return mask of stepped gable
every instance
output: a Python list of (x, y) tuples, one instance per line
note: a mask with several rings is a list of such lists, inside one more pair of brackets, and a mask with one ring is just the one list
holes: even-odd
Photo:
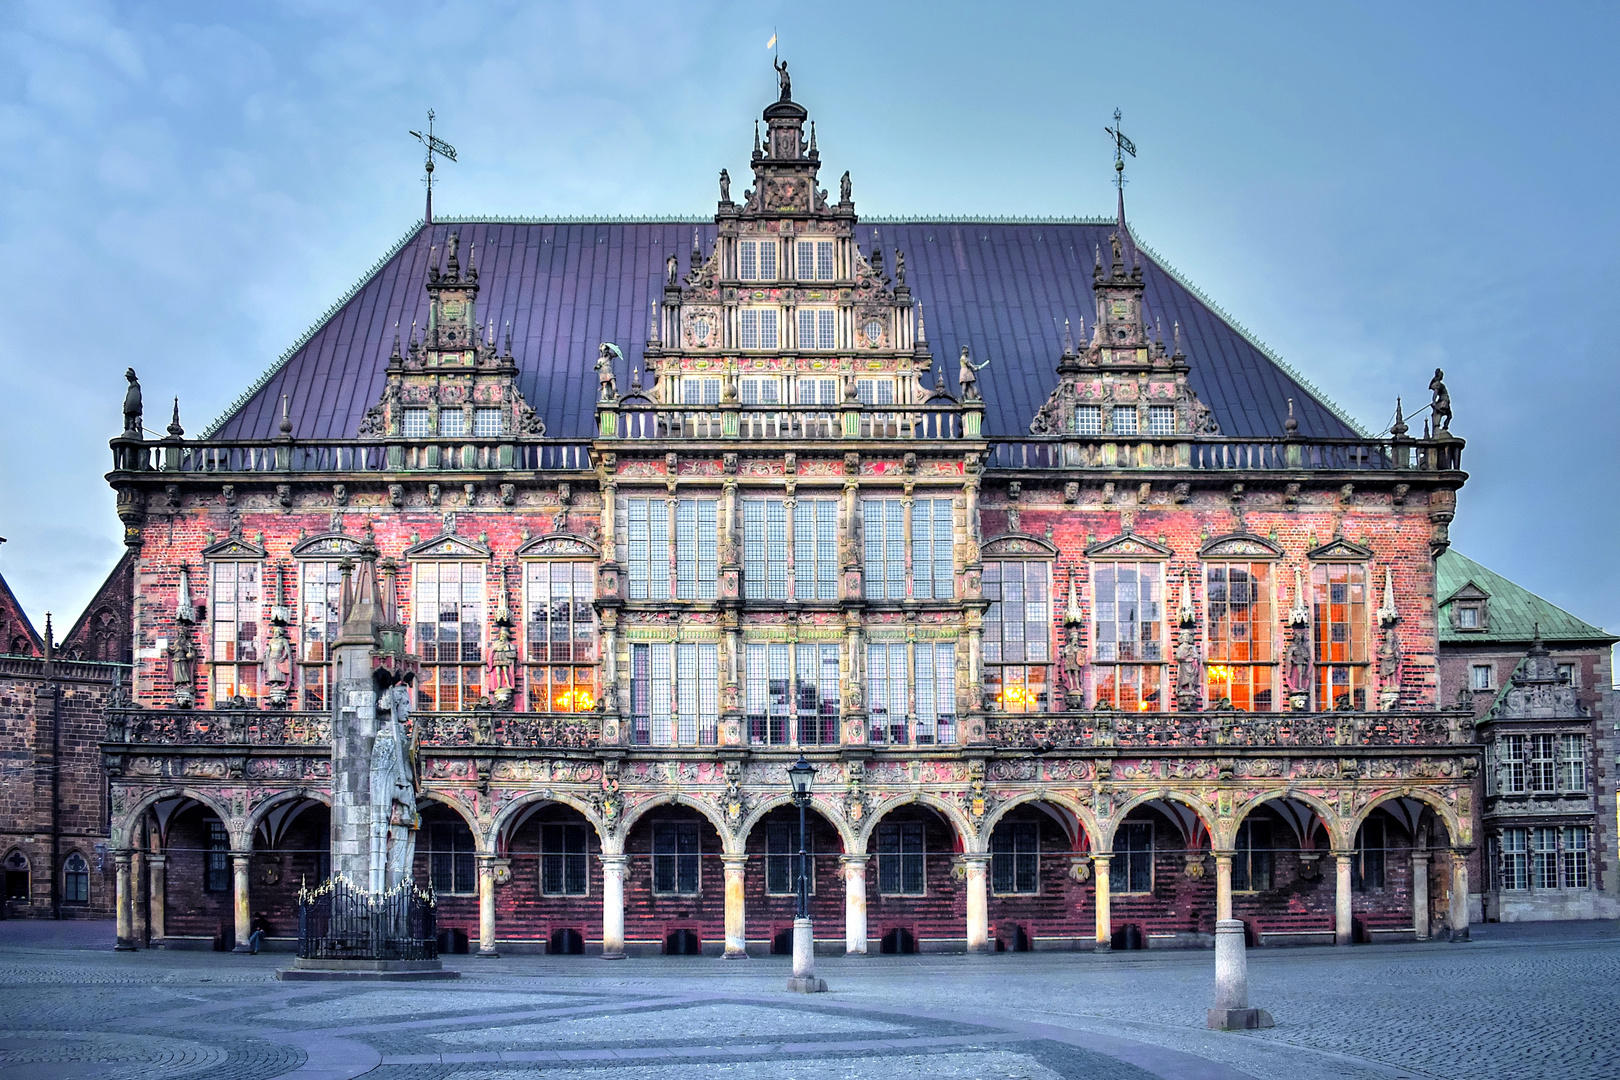
[(133, 625), (133, 602), (135, 578), (133, 552), (126, 550), (105, 579), (75, 623), (63, 637), (57, 651), (59, 656), (75, 660), (133, 663), (132, 629)]

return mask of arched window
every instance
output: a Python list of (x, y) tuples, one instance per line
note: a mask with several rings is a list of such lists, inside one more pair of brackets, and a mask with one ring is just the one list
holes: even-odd
[(82, 855), (73, 851), (66, 859), (64, 865), (63, 902), (68, 903), (89, 903), (89, 867)]
[(19, 900), (26, 903), (30, 898), (30, 870), (28, 858), (19, 849), (13, 849), (7, 855), (4, 861), (4, 900)]

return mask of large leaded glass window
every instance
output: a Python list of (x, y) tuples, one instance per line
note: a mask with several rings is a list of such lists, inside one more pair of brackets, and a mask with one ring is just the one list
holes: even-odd
[(689, 599), (714, 599), (718, 577), (717, 526), (717, 502), (711, 499), (683, 499), (675, 502), (672, 522), (670, 501), (662, 498), (630, 498), (623, 500), (621, 540), (626, 552), (630, 600)]
[(1093, 572), (1094, 707), (1136, 711), (1158, 711), (1164, 708), (1163, 567), (1157, 563), (1097, 563)]
[(789, 647), (787, 643), (756, 643), (747, 646), (747, 710), (751, 744), (783, 745), (790, 741), (791, 705), (789, 678)]
[(580, 712), (594, 709), (597, 697), (597, 635), (594, 610), (595, 566), (589, 562), (539, 561), (524, 565), (525, 643), (524, 649), (528, 707), (530, 711)]
[(1206, 639), (1208, 651), (1206, 673), (1207, 701), (1212, 705), (1224, 699), (1239, 710), (1272, 711), (1277, 707), (1276, 690), (1277, 673), (1274, 634), (1272, 568), (1270, 563), (1212, 563), (1205, 566), (1206, 592)]
[(718, 645), (707, 642), (657, 642), (631, 645), (631, 715), (632, 741), (638, 745), (714, 745), (718, 740)]
[(832, 281), (834, 277), (834, 242), (829, 240), (800, 240), (795, 244), (796, 260), (796, 276), (799, 281), (807, 282), (818, 281)]
[(1127, 822), (1119, 826), (1115, 836), (1113, 855), (1110, 868), (1110, 893), (1145, 893), (1153, 890), (1154, 850), (1154, 828), (1152, 822)]
[(229, 704), (238, 695), (250, 704), (257, 704), (262, 659), (261, 594), (261, 565), (257, 562), (219, 561), (210, 564), (211, 583), (208, 616), (211, 628), (212, 694), (215, 707)]
[(744, 530), (744, 595), (750, 600), (785, 600), (788, 595), (788, 576), (787, 505), (782, 499), (744, 499), (743, 504)]
[(986, 695), (994, 708), (1006, 712), (1042, 712), (1047, 710), (1051, 652), (1050, 563), (1043, 561), (986, 561), (983, 571), (983, 596), (989, 603), (983, 622), (984, 674)]
[(800, 745), (831, 745), (839, 742), (840, 692), (840, 646), (836, 644), (799, 642), (795, 647), (796, 673), (794, 696), (797, 712), (797, 736)]
[(838, 563), (837, 527), (838, 505), (834, 499), (798, 499), (793, 512), (794, 595), (796, 599), (829, 601), (837, 599)]
[(739, 277), (745, 281), (774, 281), (777, 276), (777, 258), (778, 242), (772, 238), (767, 240), (743, 240), (739, 242)]
[(417, 688), (418, 707), (425, 711), (461, 711), (478, 702), (483, 693), (483, 647), (485, 616), (485, 565), (480, 561), (415, 562), (412, 567), (414, 600), (413, 611), (417, 654), (423, 660)]
[(740, 348), (747, 350), (772, 350), (778, 348), (780, 311), (776, 308), (765, 308), (744, 308), (740, 310)]
[(916, 499), (912, 508), (912, 552), (913, 596), (918, 599), (951, 599), (954, 595), (954, 573), (952, 531), (952, 508), (950, 499)]
[(874, 642), (867, 645), (867, 677), (871, 738), (874, 743), (907, 743), (908, 685), (906, 646), (904, 642)]
[(904, 506), (900, 498), (862, 500), (861, 507), (864, 542), (864, 588), (867, 599), (903, 600), (905, 596), (905, 567)]
[(338, 561), (305, 561), (300, 564), (300, 603), (301, 707), (308, 711), (324, 711), (329, 708), (332, 683), (332, 650), (341, 625), (341, 567)]
[(1322, 710), (1363, 710), (1367, 708), (1368, 633), (1366, 566), (1358, 563), (1317, 564), (1312, 568), (1316, 674), (1316, 707)]

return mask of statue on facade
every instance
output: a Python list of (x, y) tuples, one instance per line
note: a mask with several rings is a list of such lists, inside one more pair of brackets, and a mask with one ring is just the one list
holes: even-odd
[(514, 680), (518, 649), (513, 639), (510, 615), (503, 610), (497, 615), (495, 635), (489, 653), (489, 690), (495, 707), (505, 710), (512, 708), (514, 697)]
[(193, 626), (198, 622), (199, 615), (191, 600), (188, 571), (183, 568), (179, 571), (175, 617), (175, 637), (166, 650), (170, 661), (172, 690), (175, 706), (181, 708), (191, 708), (195, 703), (195, 673), (199, 652), (195, 642)]
[(778, 75), (780, 92), (780, 100), (787, 101), (791, 99), (791, 83), (787, 61), (778, 58), (772, 64)]
[(1380, 697), (1379, 702), (1381, 711), (1391, 711), (1399, 699), (1400, 667), (1401, 660), (1399, 639), (1395, 626), (1391, 624), (1386, 626), (1380, 637), (1377, 652), (1377, 658), (1380, 687)]
[(905, 285), (906, 275), (905, 257), (901, 248), (895, 248), (895, 265), (896, 283), (900, 285)]
[(1176, 694), (1178, 710), (1185, 712), (1196, 711), (1199, 699), (1202, 667), (1200, 652), (1193, 640), (1192, 630), (1183, 630), (1180, 634), (1175, 656), (1177, 661), (1176, 670), (1177, 689)]
[(1310, 691), (1311, 682), (1312, 656), (1309, 631), (1306, 627), (1296, 625), (1292, 631), (1289, 647), (1287, 651), (1285, 672), (1287, 689), (1297, 709), (1303, 709)]
[(850, 172), (846, 170), (843, 174), (840, 180), (840, 200), (842, 204), (849, 204), (852, 200), (852, 185)]
[(1059, 686), (1063, 696), (1064, 707), (1069, 710), (1078, 710), (1083, 708), (1084, 699), (1083, 670), (1081, 659), (1081, 650), (1077, 633), (1071, 633), (1063, 649), (1059, 679)]
[(981, 400), (977, 385), (977, 377), (976, 372), (988, 366), (989, 360), (976, 365), (971, 361), (968, 345), (961, 346), (959, 360), (959, 372), (958, 379), (962, 401)]
[(1432, 393), (1431, 411), (1434, 423), (1434, 432), (1445, 430), (1449, 432), (1449, 426), (1453, 416), (1450, 396), (1443, 380), (1443, 370), (1438, 368), (1428, 387)]
[(731, 181), (728, 170), (722, 168), (719, 178), (720, 198), (720, 202), (729, 204), (731, 202), (730, 189)]
[(278, 605), (272, 608), (270, 637), (267, 642), (263, 662), (263, 671), (267, 702), (274, 708), (285, 708), (288, 704), (292, 665), (292, 649), (286, 629), (289, 615), (287, 609)]
[(372, 746), (369, 775), (371, 892), (386, 892), (411, 876), (416, 835), (419, 826), (416, 785), (404, 726), (409, 714), (414, 676), (410, 671), (398, 676), (384, 667), (373, 672), (373, 684), (377, 692), (377, 731)]
[(143, 409), (141, 388), (135, 370), (131, 367), (126, 370), (128, 386), (123, 404), (124, 428), (124, 438), (140, 439), (142, 434), (142, 415)]
[(599, 355), (594, 367), (599, 376), (599, 401), (611, 401), (617, 398), (613, 364), (615, 358), (622, 360), (623, 356), (617, 346), (611, 343), (604, 342), (599, 345)]

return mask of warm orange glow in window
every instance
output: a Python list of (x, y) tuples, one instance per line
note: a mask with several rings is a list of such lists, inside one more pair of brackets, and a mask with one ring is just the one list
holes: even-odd
[(594, 708), (595, 703), (594, 697), (589, 690), (582, 688), (559, 693), (554, 700), (555, 711), (564, 712), (573, 712), (588, 711)]
[(1210, 682), (1224, 682), (1230, 680), (1236, 671), (1231, 665), (1210, 664), (1208, 668), (1208, 677)]
[(999, 696), (998, 703), (1004, 707), (1008, 705), (1019, 706), (1027, 706), (1035, 702), (1035, 695), (1028, 687), (1018, 686), (1011, 686), (1006, 689), (1003, 694)]
[(1138, 711), (1149, 711), (1151, 707), (1151, 702), (1144, 700), (1139, 702), (1138, 707)]

